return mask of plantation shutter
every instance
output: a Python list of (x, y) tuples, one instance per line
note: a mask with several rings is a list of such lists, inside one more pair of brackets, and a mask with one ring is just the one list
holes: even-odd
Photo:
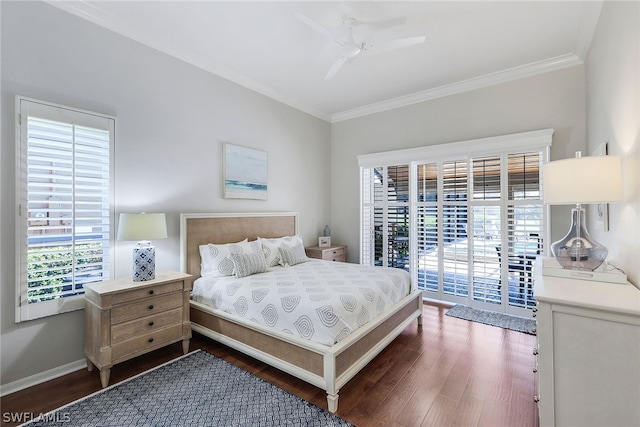
[(361, 258), (371, 265), (398, 267), (404, 268), (409, 263), (409, 175), (409, 165), (394, 165), (396, 166), (368, 168), (362, 172), (362, 221)]
[(429, 257), (428, 255), (437, 253), (438, 249), (437, 245), (441, 226), (438, 213), (439, 190), (442, 186), (438, 177), (438, 163), (427, 163), (417, 165), (417, 196), (416, 231), (417, 249), (419, 254), (425, 254), (417, 259), (418, 282), (425, 289), (437, 292), (439, 280), (439, 270), (437, 257)]
[(378, 232), (378, 224), (381, 223), (382, 212), (375, 202), (381, 198), (377, 196), (381, 191), (382, 185), (380, 177), (380, 170), (376, 168), (370, 168), (363, 172), (361, 190), (363, 210), (361, 228), (363, 232), (361, 240), (361, 256), (369, 265), (377, 265), (382, 252), (382, 245), (381, 236)]
[(106, 280), (111, 277), (112, 221), (112, 161), (114, 122), (113, 118), (21, 98), (19, 102), (19, 146), (18, 185), (20, 224), (18, 228), (19, 266), (19, 308), (16, 315), (17, 322), (81, 308), (83, 304), (84, 283)]
[(542, 253), (545, 230), (545, 211), (540, 190), (540, 167), (548, 158), (552, 129), (478, 140), (358, 156), (361, 173), (362, 219), (361, 262), (405, 269), (410, 272), (413, 280), (425, 297), (489, 309), (502, 306), (501, 310), (513, 314), (523, 315), (535, 305), (531, 290), (531, 260)]
[[(542, 167), (542, 157), (539, 152), (527, 152), (525, 153), (513, 153), (508, 156), (508, 174), (507, 183), (508, 187), (506, 217), (506, 232), (507, 240), (506, 245), (507, 249), (505, 255), (507, 260), (519, 253), (525, 253), (529, 256), (534, 256), (543, 252), (543, 245), (544, 213), (540, 185), (540, 171)], [(510, 299), (510, 304), (517, 307), (526, 307), (530, 305), (527, 295), (518, 294)], [(508, 262), (506, 266), (509, 274), (515, 277), (519, 284), (529, 279), (525, 275), (517, 274)]]
[(409, 218), (409, 165), (396, 165), (387, 167), (387, 253), (388, 253), (386, 266), (403, 268), (408, 267), (409, 261), (409, 229), (410, 225)]

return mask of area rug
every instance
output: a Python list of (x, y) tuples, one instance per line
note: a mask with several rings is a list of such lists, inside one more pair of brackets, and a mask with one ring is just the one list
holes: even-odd
[(535, 320), (523, 317), (504, 314), (496, 312), (472, 308), (464, 305), (456, 304), (448, 310), (445, 314), (449, 316), (503, 328), (534, 335), (536, 324)]
[(120, 383), (114, 385), (42, 416), (42, 420), (35, 420), (26, 425), (30, 427), (42, 426), (224, 426), (353, 426), (340, 418), (259, 378), (252, 374), (206, 352), (198, 350)]

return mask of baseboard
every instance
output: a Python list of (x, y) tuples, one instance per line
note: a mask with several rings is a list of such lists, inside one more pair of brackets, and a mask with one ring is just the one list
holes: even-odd
[(66, 364), (19, 380), (6, 384), (0, 386), (0, 397), (31, 387), (62, 376), (79, 370), (87, 367), (86, 359), (76, 361)]

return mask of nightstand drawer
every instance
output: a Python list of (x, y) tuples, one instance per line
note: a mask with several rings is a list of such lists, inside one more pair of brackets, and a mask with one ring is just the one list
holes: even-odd
[(340, 245), (336, 245), (332, 246), (326, 247), (321, 247), (317, 246), (304, 248), (308, 257), (331, 261), (342, 262), (346, 262), (347, 255), (346, 246)]
[(140, 289), (135, 289), (128, 291), (121, 292), (112, 296), (112, 305), (125, 303), (144, 298), (156, 296), (182, 290), (184, 286), (182, 280), (168, 283), (160, 284), (153, 286), (147, 287)]
[(337, 249), (325, 250), (323, 252), (322, 259), (324, 260), (335, 261), (344, 262), (345, 260), (345, 249), (343, 248), (335, 248)]
[(123, 304), (113, 307), (111, 311), (111, 324), (113, 325), (130, 320), (151, 315), (160, 312), (183, 306), (183, 296), (182, 292), (176, 292), (169, 294), (150, 298), (127, 304)]
[(331, 249), (323, 250), (323, 259), (329, 259), (345, 255), (345, 248), (334, 248), (336, 249)]
[(182, 324), (173, 326), (149, 333), (134, 339), (123, 342), (112, 346), (112, 357), (115, 364), (120, 358), (122, 358), (134, 354), (144, 352), (153, 348), (162, 346), (165, 342), (174, 341), (183, 336), (183, 328)]
[(182, 323), (183, 309), (179, 308), (163, 312), (150, 316), (118, 324), (111, 327), (111, 339), (112, 345), (114, 345), (157, 330)]

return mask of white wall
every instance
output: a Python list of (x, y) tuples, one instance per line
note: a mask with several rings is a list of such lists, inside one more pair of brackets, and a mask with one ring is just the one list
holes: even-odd
[[(574, 156), (576, 150), (585, 150), (585, 125), (584, 66), (579, 66), (434, 100), (390, 111), (336, 123), (332, 126), (332, 141), (331, 160), (333, 176), (331, 197), (332, 201), (332, 239), (349, 245), (349, 262), (359, 262), (359, 229), (352, 224), (359, 224), (359, 174), (356, 155), (440, 144), (549, 128), (555, 129), (551, 151), (551, 160)], [(561, 207), (553, 208), (552, 238), (559, 239), (569, 227), (569, 211)]]
[(590, 219), (592, 237), (609, 248), (609, 261), (625, 270), (630, 281), (640, 287), (640, 3), (633, 1), (604, 3), (586, 63), (586, 80), (588, 153), (592, 153), (599, 144), (608, 141), (610, 154), (623, 156), (624, 201), (610, 204), (609, 219), (610, 231), (597, 231)]
[[(157, 242), (159, 269), (178, 269), (178, 216), (179, 212), (299, 210), (305, 243), (312, 244), (325, 223), (330, 222), (334, 242), (349, 244), (349, 261), (358, 262), (359, 182), (356, 155), (430, 145), (554, 127), (552, 159), (571, 158), (576, 150), (591, 152), (599, 142), (609, 141), (612, 153), (625, 156), (625, 202), (611, 205), (609, 232), (593, 233), (596, 238), (611, 248), (610, 258), (619, 262), (637, 284), (640, 277), (640, 188), (639, 95), (640, 90), (638, 2), (605, 2), (586, 66), (576, 67), (329, 125), (324, 122), (62, 12), (46, 4), (27, 2), (1, 2), (1, 164), (0, 181), (2, 193), (1, 218), (1, 384), (7, 383), (82, 359), (83, 311), (15, 325), (14, 308), (14, 95), (19, 94), (110, 114), (116, 116), (116, 212), (167, 211), (170, 239)], [(221, 199), (220, 143), (224, 141), (251, 146), (269, 151), (269, 200), (265, 202)], [(130, 245), (118, 243), (116, 257), (117, 277), (129, 275)], [(559, 238), (568, 227), (568, 212), (553, 209), (553, 236)]]
[[(169, 239), (156, 242), (158, 270), (179, 269), (179, 212), (300, 211), (300, 227), (306, 244), (313, 244), (330, 216), (330, 191), (326, 167), (330, 160), (330, 124), (82, 20), (42, 2), (1, 2), (1, 41), (2, 163), (1, 178), (2, 188), (1, 331), (2, 335), (1, 380), (4, 384), (83, 359), (83, 311), (79, 311), (18, 324), (14, 324), (15, 279), (14, 218), (15, 173), (14, 98), (17, 94), (116, 116), (115, 183), (115, 212), (167, 212)], [(269, 195), (267, 201), (226, 200), (221, 197), (221, 144), (222, 140), (268, 151), (269, 173)], [(116, 277), (129, 276), (131, 267), (131, 244), (118, 242), (116, 249)]]

